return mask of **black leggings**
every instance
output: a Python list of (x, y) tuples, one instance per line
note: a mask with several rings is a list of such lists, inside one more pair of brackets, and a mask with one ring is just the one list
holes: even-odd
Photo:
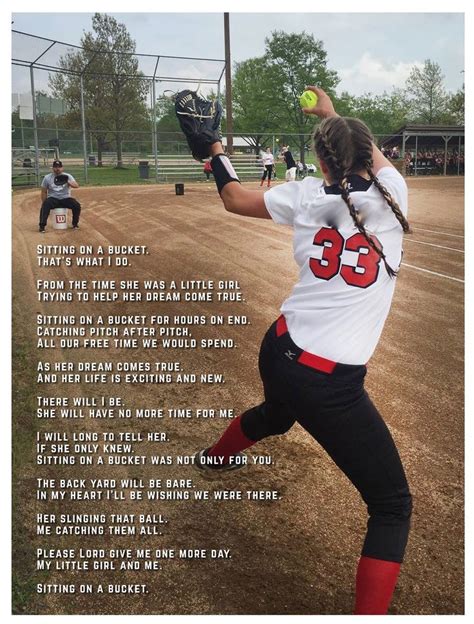
[(275, 323), (264, 336), (260, 352), (259, 367), (264, 388), (265, 402), (245, 412), (240, 420), (243, 433), (251, 440), (258, 441), (268, 436), (286, 433), (296, 421), (321, 445), (358, 490), (367, 506), (369, 516), (367, 532), (362, 552), (366, 556), (401, 563), (408, 538), (411, 510), (411, 496), (401, 461), (390, 432), (364, 389), (365, 366), (337, 365), (332, 375), (320, 372), (295, 361), (302, 351), (293, 343), (288, 332), (277, 338)]
[(271, 178), (273, 169), (273, 165), (265, 165), (261, 180), (265, 180), (268, 174), (268, 179), (270, 182)]
[(81, 205), (77, 200), (71, 197), (60, 199), (52, 197), (48, 197), (41, 205), (39, 223), (40, 227), (45, 227), (49, 216), (50, 210), (62, 207), (72, 209), (72, 225), (74, 226), (78, 224), (81, 210)]

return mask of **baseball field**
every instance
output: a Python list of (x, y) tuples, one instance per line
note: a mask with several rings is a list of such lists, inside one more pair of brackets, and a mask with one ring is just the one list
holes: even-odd
[[(228, 421), (210, 417), (110, 420), (96, 419), (51, 421), (35, 418), (38, 391), (47, 396), (122, 397), (127, 408), (230, 408), (239, 413), (262, 400), (257, 361), (260, 341), (298, 275), (292, 257), (292, 230), (265, 220), (246, 219), (226, 213), (213, 184), (185, 184), (185, 195), (177, 196), (173, 185), (80, 188), (74, 195), (82, 203), (81, 230), (53, 230), (49, 222), (45, 235), (38, 234), (39, 190), (13, 194), (14, 470), (16, 497), (14, 504), (14, 573), (16, 613), (42, 614), (350, 614), (354, 596), (353, 580), (366, 522), (366, 511), (358, 494), (324, 452), (297, 424), (286, 436), (266, 439), (248, 453), (271, 458), (272, 464), (251, 465), (213, 481), (206, 481), (190, 466), (175, 465), (41, 466), (42, 476), (95, 477), (106, 479), (192, 479), (191, 489), (210, 492), (209, 500), (121, 501), (37, 501), (35, 441), (36, 433), (52, 430), (68, 433), (90, 431), (166, 432), (166, 445), (144, 439), (138, 448), (140, 454), (190, 455), (214, 441)], [(400, 580), (390, 609), (391, 614), (463, 614), (464, 605), (463, 500), (464, 178), (409, 178), (409, 220), (414, 232), (405, 237), (403, 262), (389, 318), (377, 350), (368, 367), (367, 388), (391, 430), (403, 460), (414, 499), (412, 530)], [(141, 348), (37, 349), (36, 315), (93, 314), (239, 315), (248, 317), (249, 325), (192, 326), (193, 338), (217, 337), (234, 340), (234, 348), (145, 349)], [(48, 544), (48, 537), (36, 535), (37, 513), (162, 514), (166, 521), (159, 535), (54, 536), (54, 548), (150, 548), (230, 551), (232, 557), (163, 559), (160, 570), (72, 570), (36, 570), (36, 547)], [(43, 302), (37, 298), (37, 280), (221, 280), (238, 282), (242, 300), (172, 302)], [(37, 360), (53, 362), (133, 362), (178, 361), (186, 372), (223, 374), (222, 382), (171, 384), (46, 384), (37, 389)], [(68, 246), (145, 245), (149, 255), (131, 256), (129, 266), (75, 267), (62, 263), (46, 267), (38, 265), (38, 244)], [(67, 582), (146, 584), (147, 593), (36, 593), (37, 584), (63, 584)], [(212, 492), (276, 492), (276, 500), (252, 498), (217, 500)]]

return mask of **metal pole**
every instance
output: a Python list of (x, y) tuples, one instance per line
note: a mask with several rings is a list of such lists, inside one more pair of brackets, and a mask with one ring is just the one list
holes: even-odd
[(415, 164), (414, 171), (415, 177), (417, 174), (417, 168), (418, 150), (418, 135), (416, 135), (415, 140)]
[(20, 118), (20, 123), (21, 133), (22, 149), (25, 149), (24, 130), (21, 116)]
[(157, 138), (157, 134), (156, 111), (156, 93), (155, 80), (153, 80), (152, 85), (152, 96), (153, 104), (152, 108), (153, 120), (153, 126), (154, 148), (155, 172), (155, 182), (158, 182), (158, 159)]
[(407, 175), (406, 166), (406, 157), (405, 159), (406, 151), (406, 147), (405, 149), (406, 143), (406, 136), (405, 132), (403, 132), (402, 139), (402, 160), (403, 158), (402, 165), (402, 172), (405, 176)]
[(229, 17), (229, 13), (224, 13), (224, 28), (225, 50), (225, 59), (226, 63), (225, 70), (226, 92), (226, 117), (227, 139), (227, 151), (229, 155), (233, 155), (233, 128), (232, 105), (232, 95), (231, 72), (231, 61), (230, 40)]
[(446, 177), (447, 171), (447, 154), (448, 142), (450, 137), (448, 138), (445, 136), (443, 136), (443, 138), (445, 142), (444, 164), (444, 168), (443, 175), (445, 175)]
[(88, 184), (88, 177), (87, 154), (87, 141), (86, 132), (85, 115), (84, 96), (83, 81), (83, 77), (81, 74), (80, 81), (81, 108), (82, 133), (83, 137), (83, 145), (84, 167), (84, 171), (85, 183)]
[(149, 85), (150, 107), (150, 128), (152, 143), (152, 150), (151, 150), (154, 155), (155, 152), (155, 137), (153, 127), (154, 129), (153, 117), (155, 112), (153, 108), (153, 88), (151, 80)]
[(35, 155), (35, 169), (36, 183), (38, 187), (40, 183), (39, 158), (39, 152), (38, 129), (37, 125), (36, 102), (35, 96), (34, 75), (34, 70), (32, 65), (30, 65), (30, 74), (31, 88), (32, 100), (33, 122), (34, 135)]
[(457, 167), (457, 174), (459, 177), (460, 171), (460, 165), (461, 147), (461, 136), (459, 136), (458, 146), (458, 150)]

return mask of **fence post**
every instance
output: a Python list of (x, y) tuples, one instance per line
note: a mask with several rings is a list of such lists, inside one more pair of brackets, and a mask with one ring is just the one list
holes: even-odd
[(33, 65), (30, 65), (30, 76), (32, 99), (33, 123), (34, 134), (35, 154), (35, 173), (37, 186), (41, 185), (40, 184), (39, 157), (39, 147), (38, 132), (37, 121), (36, 102), (35, 95), (34, 74), (34, 70)]
[(85, 183), (88, 184), (88, 174), (87, 151), (87, 142), (86, 133), (85, 118), (84, 97), (83, 80), (83, 76), (81, 73), (80, 80), (80, 85), (81, 107), (81, 120), (82, 124), (83, 146), (84, 170)]
[(418, 151), (418, 135), (416, 135), (415, 140), (415, 158), (414, 173), (415, 177), (417, 174), (417, 169)]
[(461, 136), (459, 136), (458, 145), (458, 149), (457, 168), (457, 174), (459, 177), (460, 173), (460, 166), (461, 148)]
[(153, 109), (152, 107), (153, 115), (153, 125), (154, 147), (155, 173), (155, 182), (158, 182), (158, 160), (157, 153), (158, 155), (157, 142), (157, 135), (156, 112), (156, 94), (155, 79), (153, 79), (152, 88)]

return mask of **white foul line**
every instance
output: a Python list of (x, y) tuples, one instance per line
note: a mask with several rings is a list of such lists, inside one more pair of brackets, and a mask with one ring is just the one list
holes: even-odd
[(431, 274), (437, 276), (444, 278), (462, 283), (464, 283), (464, 280), (443, 274), (432, 271), (419, 267), (418, 267), (402, 262), (402, 266)]
[(412, 229), (415, 231), (423, 231), (437, 234), (454, 237), (460, 238), (464, 238), (464, 236), (462, 235), (458, 235), (444, 232), (429, 230), (430, 229), (417, 228), (413, 227)]
[(408, 238), (408, 237), (404, 239), (404, 242), (412, 242), (420, 244), (434, 247), (447, 250), (459, 252), (464, 254), (464, 250), (457, 249), (444, 246), (425, 242), (414, 239)]

